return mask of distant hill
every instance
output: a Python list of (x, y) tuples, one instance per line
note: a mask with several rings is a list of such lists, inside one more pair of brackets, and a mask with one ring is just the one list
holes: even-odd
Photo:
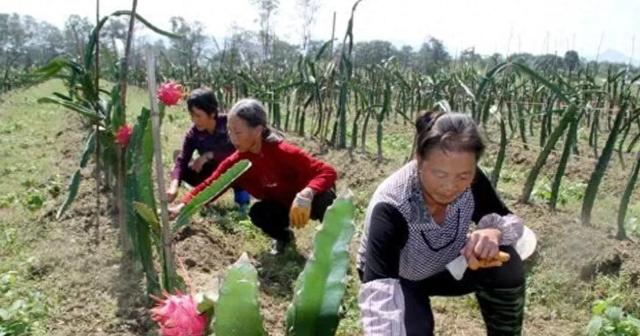
[[(619, 51), (611, 49), (607, 49), (607, 50), (600, 54), (598, 58), (601, 61), (606, 61), (620, 63), (625, 63), (629, 62), (629, 56)], [(640, 61), (637, 58), (632, 60), (632, 64), (636, 66), (640, 65)], [(595, 56), (590, 58), (595, 60)]]

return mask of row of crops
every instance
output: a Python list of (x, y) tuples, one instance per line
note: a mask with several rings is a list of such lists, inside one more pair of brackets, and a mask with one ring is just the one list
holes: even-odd
[(437, 109), (470, 113), (486, 130), (490, 138), (499, 144), (499, 151), (490, 174), (494, 185), (498, 183), (510, 142), (538, 155), (523, 185), (520, 197), (521, 202), (529, 202), (533, 190), (552, 151), (559, 153), (560, 158), (553, 174), (549, 206), (555, 210), (568, 162), (587, 157), (596, 162), (587, 184), (581, 211), (582, 223), (590, 226), (592, 210), (606, 171), (616, 157), (629, 171), (627, 184), (619, 204), (618, 238), (626, 237), (624, 224), (627, 208), (637, 180), (640, 136), (640, 75), (627, 68), (619, 70), (609, 67), (603, 71), (596, 63), (576, 71), (531, 67), (514, 59), (481, 69), (471, 64), (460, 64), (428, 75), (404, 68), (393, 57), (378, 64), (359, 67), (353, 66), (353, 14), (339, 49), (334, 51), (333, 40), (327, 41), (315, 55), (299, 56), (297, 63), (281, 69), (266, 64), (262, 67), (230, 66), (222, 58), (219, 66), (212, 65), (188, 79), (180, 67), (167, 69), (166, 75), (184, 80), (194, 86), (207, 85), (217, 89), (219, 98), (227, 106), (239, 98), (249, 96), (258, 97), (269, 105), (271, 124), (286, 131), (313, 137), (333, 148), (366, 151), (369, 132), (374, 134), (376, 152), (379, 162), (383, 159), (384, 124), (393, 121), (412, 122), (419, 111)]

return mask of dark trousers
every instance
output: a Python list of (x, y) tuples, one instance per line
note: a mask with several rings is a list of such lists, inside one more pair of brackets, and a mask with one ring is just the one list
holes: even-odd
[(429, 296), (459, 296), (474, 292), (478, 301), (486, 327), (488, 336), (510, 336), (521, 335), (525, 297), (525, 280), (522, 262), (518, 254), (512, 246), (502, 246), (501, 250), (510, 254), (510, 260), (500, 267), (481, 269), (474, 271), (467, 269), (462, 280), (456, 281), (447, 270), (421, 281), (400, 280), (405, 302), (405, 324), (408, 336), (422, 336), (433, 335), (434, 323), (433, 315), (430, 304)]
[[(206, 162), (203, 166), (200, 172), (197, 172), (189, 166), (187, 168), (182, 174), (182, 181), (190, 185), (195, 187), (201, 183), (212, 174), (215, 169), (217, 168), (217, 164), (212, 162)], [(234, 187), (234, 201), (239, 205), (248, 205), (250, 201), (250, 196), (247, 192), (240, 188)]]
[[(249, 216), (253, 224), (262, 229), (266, 234), (275, 239), (285, 241), (291, 240), (291, 232), (289, 228), (289, 213), (290, 207), (287, 207), (278, 202), (267, 200), (262, 200), (253, 204), (249, 212)], [(322, 221), (327, 208), (331, 205), (336, 197), (335, 191), (329, 190), (315, 195), (312, 202), (310, 218), (312, 219)]]

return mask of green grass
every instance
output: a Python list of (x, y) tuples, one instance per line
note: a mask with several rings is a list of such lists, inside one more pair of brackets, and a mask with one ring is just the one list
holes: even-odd
[[(50, 81), (30, 88), (16, 90), (3, 95), (0, 105), (0, 173), (3, 177), (0, 181), (0, 239), (0, 335), (42, 335), (49, 334), (47, 323), (52, 316), (51, 312), (65, 300), (65, 293), (55, 291), (55, 286), (49, 286), (42, 276), (40, 266), (44, 251), (34, 250), (38, 243), (48, 239), (50, 217), (43, 217), (44, 212), (55, 211), (66, 194), (69, 174), (79, 163), (79, 152), (68, 153), (68, 147), (81, 147), (83, 142), (81, 124), (75, 113), (52, 105), (36, 103), (37, 99), (58, 91), (65, 92), (61, 81)], [(133, 121), (142, 106), (148, 105), (148, 96), (144, 90), (130, 87), (128, 95), (130, 111), (138, 111), (129, 115), (129, 122)]]
[(43, 333), (44, 327), (43, 323), (56, 296), (41, 287), (35, 267), (38, 261), (29, 249), (33, 242), (46, 237), (46, 231), (40, 219), (40, 209), (54, 204), (61, 191), (61, 186), (66, 183), (66, 177), (60, 172), (50, 168), (59, 165), (63, 144), (58, 140), (68, 125), (67, 113), (55, 107), (37, 104), (34, 99), (60, 87), (60, 82), (48, 82), (30, 89), (13, 91), (5, 95), (0, 106), (0, 163), (3, 177), (0, 181), (0, 190), (3, 190), (0, 200), (0, 310), (0, 333), (13, 331), (17, 335), (22, 331), (29, 334)]

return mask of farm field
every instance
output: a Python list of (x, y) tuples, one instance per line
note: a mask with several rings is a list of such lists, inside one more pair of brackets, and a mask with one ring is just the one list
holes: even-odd
[[(634, 58), (639, 4), (621, 1), (597, 5), (570, 0), (559, 5), (548, 0), (535, 2), (394, 2), (359, 0), (349, 3), (327, 0), (252, 0), (217, 4), (185, 0), (182, 4), (120, 0), (107, 3), (66, 0), (51, 5), (69, 17), (62, 23), (30, 0), (0, 4), (0, 336), (133, 335), (168, 336), (368, 336), (374, 328), (403, 329), (402, 336), (431, 328), (427, 302), (434, 313), (435, 336), (493, 335), (492, 328), (511, 335), (640, 336), (640, 62)], [(468, 265), (479, 260), (483, 267), (455, 284), (445, 271), (452, 260)], [(535, 234), (538, 243), (532, 255), (518, 250), (519, 216)], [(465, 14), (455, 23), (426, 19), (420, 13), (457, 13)], [(367, 239), (366, 268), (355, 268), (361, 240)], [(476, 293), (461, 296), (429, 297), (432, 293)], [(630, 53), (621, 40), (631, 37)], [(492, 189), (515, 216), (504, 209)]]
[[(19, 310), (34, 335), (146, 335), (153, 327), (145, 308), (149, 300), (145, 298), (141, 272), (118, 248), (118, 235), (110, 214), (113, 210), (106, 195), (101, 196), (99, 245), (95, 244), (94, 218), (96, 203), (91, 188), (91, 165), (82, 172), (87, 182), (82, 184), (75, 204), (60, 221), (55, 221), (55, 213), (64, 196), (65, 184), (81, 151), (82, 136), (80, 120), (73, 112), (37, 103), (36, 98), (61, 87), (61, 82), (53, 81), (5, 95), (0, 110), (2, 130), (3, 203), (0, 213), (2, 229), (2, 276), (3, 304), (12, 298), (23, 300)], [(566, 203), (553, 213), (544, 204), (544, 191), (535, 191), (533, 204), (525, 205), (516, 203), (522, 179), (535, 156), (535, 152), (521, 150), (514, 146), (510, 151), (500, 183), (499, 191), (511, 208), (539, 235), (540, 245), (536, 256), (528, 262), (528, 279), (525, 331), (528, 335), (580, 335), (591, 317), (591, 306), (597, 299), (609, 298), (628, 311), (637, 311), (638, 279), (637, 226), (629, 228), (630, 241), (615, 240), (615, 226), (610, 219), (615, 217), (616, 191), (623, 187), (625, 171), (616, 165), (608, 172), (603, 195), (598, 199), (592, 228), (581, 225), (577, 213), (580, 202), (579, 189), (592, 166), (577, 163), (568, 168), (567, 179), (578, 191), (564, 195)], [(226, 197), (203, 217), (197, 216), (192, 225), (180, 232), (175, 239), (176, 253), (195, 288), (207, 286), (246, 250), (257, 267), (260, 286), (260, 299), (266, 328), (271, 335), (282, 335), (286, 308), (292, 297), (293, 281), (304, 265), (305, 257), (309, 253), (316, 222), (297, 232), (297, 252), (274, 257), (268, 253), (269, 240), (236, 211), (231, 201)], [(384, 144), (386, 160), (378, 165), (371, 154), (353, 153), (343, 150), (320, 150), (316, 143), (293, 135), (287, 138), (340, 168), (339, 188), (349, 188), (354, 192), (358, 215), (355, 222), (358, 227), (369, 196), (379, 181), (403, 163), (412, 143), (409, 136), (390, 137)], [(482, 322), (474, 297), (466, 296), (458, 299), (435, 300), (434, 306), (438, 327), (444, 335), (474, 335), (482, 332)], [(337, 335), (354, 335), (360, 332), (356, 297), (358, 282), (353, 268), (348, 277), (347, 293), (343, 302), (344, 314)], [(187, 113), (180, 108), (172, 108), (166, 112), (174, 116), (163, 128), (165, 158), (180, 143), (182, 134), (189, 124)], [(132, 87), (129, 92), (130, 106), (142, 106), (147, 98), (145, 90)], [(399, 122), (387, 124), (390, 134), (409, 134), (410, 127)], [(491, 144), (483, 163), (490, 162), (496, 151), (496, 144)], [(640, 213), (637, 203), (631, 203), (630, 218)], [(350, 251), (355, 252), (358, 239), (357, 233)], [(456, 321), (455, 328), (447, 327), (450, 320)]]

